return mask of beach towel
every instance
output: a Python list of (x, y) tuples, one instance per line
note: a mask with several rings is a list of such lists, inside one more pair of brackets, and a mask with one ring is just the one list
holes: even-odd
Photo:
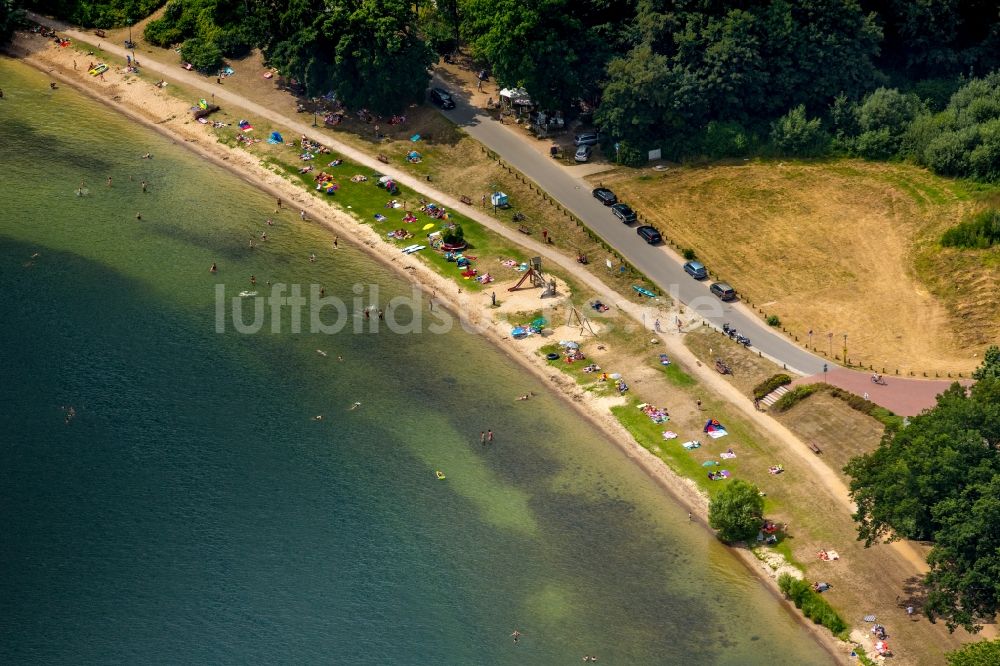
[(669, 416), (667, 410), (656, 407), (647, 403), (643, 403), (637, 407), (655, 423), (662, 423), (669, 420)]
[(708, 467), (715, 466), (721, 464), (716, 461), (712, 460), (709, 460), (702, 463), (703, 468), (704, 467)]
[(384, 215), (380, 214), (375, 214), (374, 217), (375, 220), (380, 222), (385, 220), (386, 219), (387, 219)]
[(716, 474), (716, 480), (723, 478), (727, 479), (731, 477), (731, 473), (727, 470), (722, 470), (717, 473)]
[(677, 438), (678, 436), (675, 432), (669, 431), (664, 431), (662, 434), (663, 438), (668, 440)]
[(420, 134), (416, 134), (410, 137), (411, 142), (417, 142), (421, 139), (421, 135)]
[(720, 454), (720, 457), (724, 459), (733, 459), (737, 457), (735, 453), (724, 452)]
[(683, 443), (682, 445), (685, 449), (690, 450), (697, 449), (695, 448), (700, 448), (701, 444), (697, 440), (693, 440)]
[(724, 429), (718, 428), (718, 429), (707, 431), (707, 433), (711, 438), (716, 439), (726, 436), (728, 433)]

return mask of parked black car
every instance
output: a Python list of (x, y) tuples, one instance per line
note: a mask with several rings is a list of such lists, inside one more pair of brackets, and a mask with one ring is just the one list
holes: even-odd
[(627, 205), (623, 203), (617, 203), (611, 206), (611, 211), (619, 220), (625, 224), (631, 224), (637, 221), (637, 214)]
[(436, 105), (443, 109), (454, 109), (456, 105), (450, 93), (442, 88), (433, 88), (430, 92), (430, 100)]
[(641, 226), (636, 229), (638, 235), (651, 245), (659, 244), (662, 240), (660, 233), (653, 226)]
[(593, 190), (592, 192), (593, 196), (607, 206), (611, 206), (617, 203), (617, 197), (612, 191), (606, 188), (601, 187)]

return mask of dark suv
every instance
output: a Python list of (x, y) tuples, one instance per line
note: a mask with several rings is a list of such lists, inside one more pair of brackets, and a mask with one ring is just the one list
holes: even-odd
[(637, 215), (629, 206), (623, 203), (617, 203), (611, 206), (612, 213), (624, 224), (631, 224), (637, 221)]
[(430, 92), (430, 100), (436, 105), (443, 109), (454, 109), (456, 105), (450, 93), (442, 88), (433, 88)]
[(593, 196), (607, 206), (611, 206), (617, 203), (617, 197), (612, 191), (606, 188), (600, 187), (592, 191)]
[(657, 229), (651, 226), (641, 226), (636, 229), (638, 235), (651, 245), (658, 245), (662, 240), (661, 236)]
[(723, 282), (715, 282), (710, 287), (710, 291), (719, 298), (724, 301), (730, 301), (736, 299), (736, 293), (733, 287), (727, 283)]

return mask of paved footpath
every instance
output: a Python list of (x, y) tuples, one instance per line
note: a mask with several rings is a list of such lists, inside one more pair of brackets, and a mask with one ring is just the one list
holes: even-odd
[[(932, 380), (912, 379), (885, 375), (885, 385), (877, 384), (871, 381), (871, 374), (848, 370), (835, 366), (826, 375), (826, 382), (860, 396), (868, 395), (871, 401), (901, 416), (914, 416), (935, 404), (937, 396), (951, 386), (956, 380)], [(789, 387), (823, 382), (825, 377), (822, 373), (794, 380)], [(963, 386), (971, 386), (972, 380), (960, 380)]]

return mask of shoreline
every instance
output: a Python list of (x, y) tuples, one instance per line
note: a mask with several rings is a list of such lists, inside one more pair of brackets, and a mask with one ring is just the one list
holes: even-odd
[[(19, 32), (9, 49), (11, 56), (94, 100), (105, 105), (229, 172), (256, 188), (307, 211), (310, 223), (316, 223), (337, 234), (345, 244), (366, 246), (358, 249), (427, 293), (435, 290), (434, 300), (455, 315), (473, 322), (495, 348), (550, 388), (555, 396), (599, 431), (627, 458), (635, 462), (667, 497), (693, 513), (701, 527), (707, 530), (707, 498), (690, 479), (679, 475), (635, 440), (632, 436), (599, 401), (562, 374), (549, 368), (538, 355), (527, 349), (514, 350), (504, 330), (506, 323), (494, 320), (487, 295), (464, 292), (454, 293), (455, 284), (416, 258), (394, 253), (395, 247), (381, 242), (380, 236), (369, 226), (261, 165), (257, 156), (219, 143), (205, 128), (189, 120), (181, 101), (152, 87), (147, 81), (132, 78), (127, 85), (130, 96), (166, 99), (169, 105), (178, 107), (178, 111), (164, 120), (152, 116), (155, 105), (130, 105), (120, 80), (102, 89), (81, 83), (88, 80), (77, 75), (63, 63), (44, 57), (52, 51), (33, 51), (16, 49), (24, 39), (35, 38)], [(831, 658), (838, 663), (848, 663), (843, 643), (799, 614), (781, 594), (774, 578), (748, 548), (728, 548), (729, 552), (771, 591), (776, 599)], [(671, 354), (697, 362), (683, 345), (676, 345)], [(638, 323), (632, 304), (623, 304), (622, 310)]]

